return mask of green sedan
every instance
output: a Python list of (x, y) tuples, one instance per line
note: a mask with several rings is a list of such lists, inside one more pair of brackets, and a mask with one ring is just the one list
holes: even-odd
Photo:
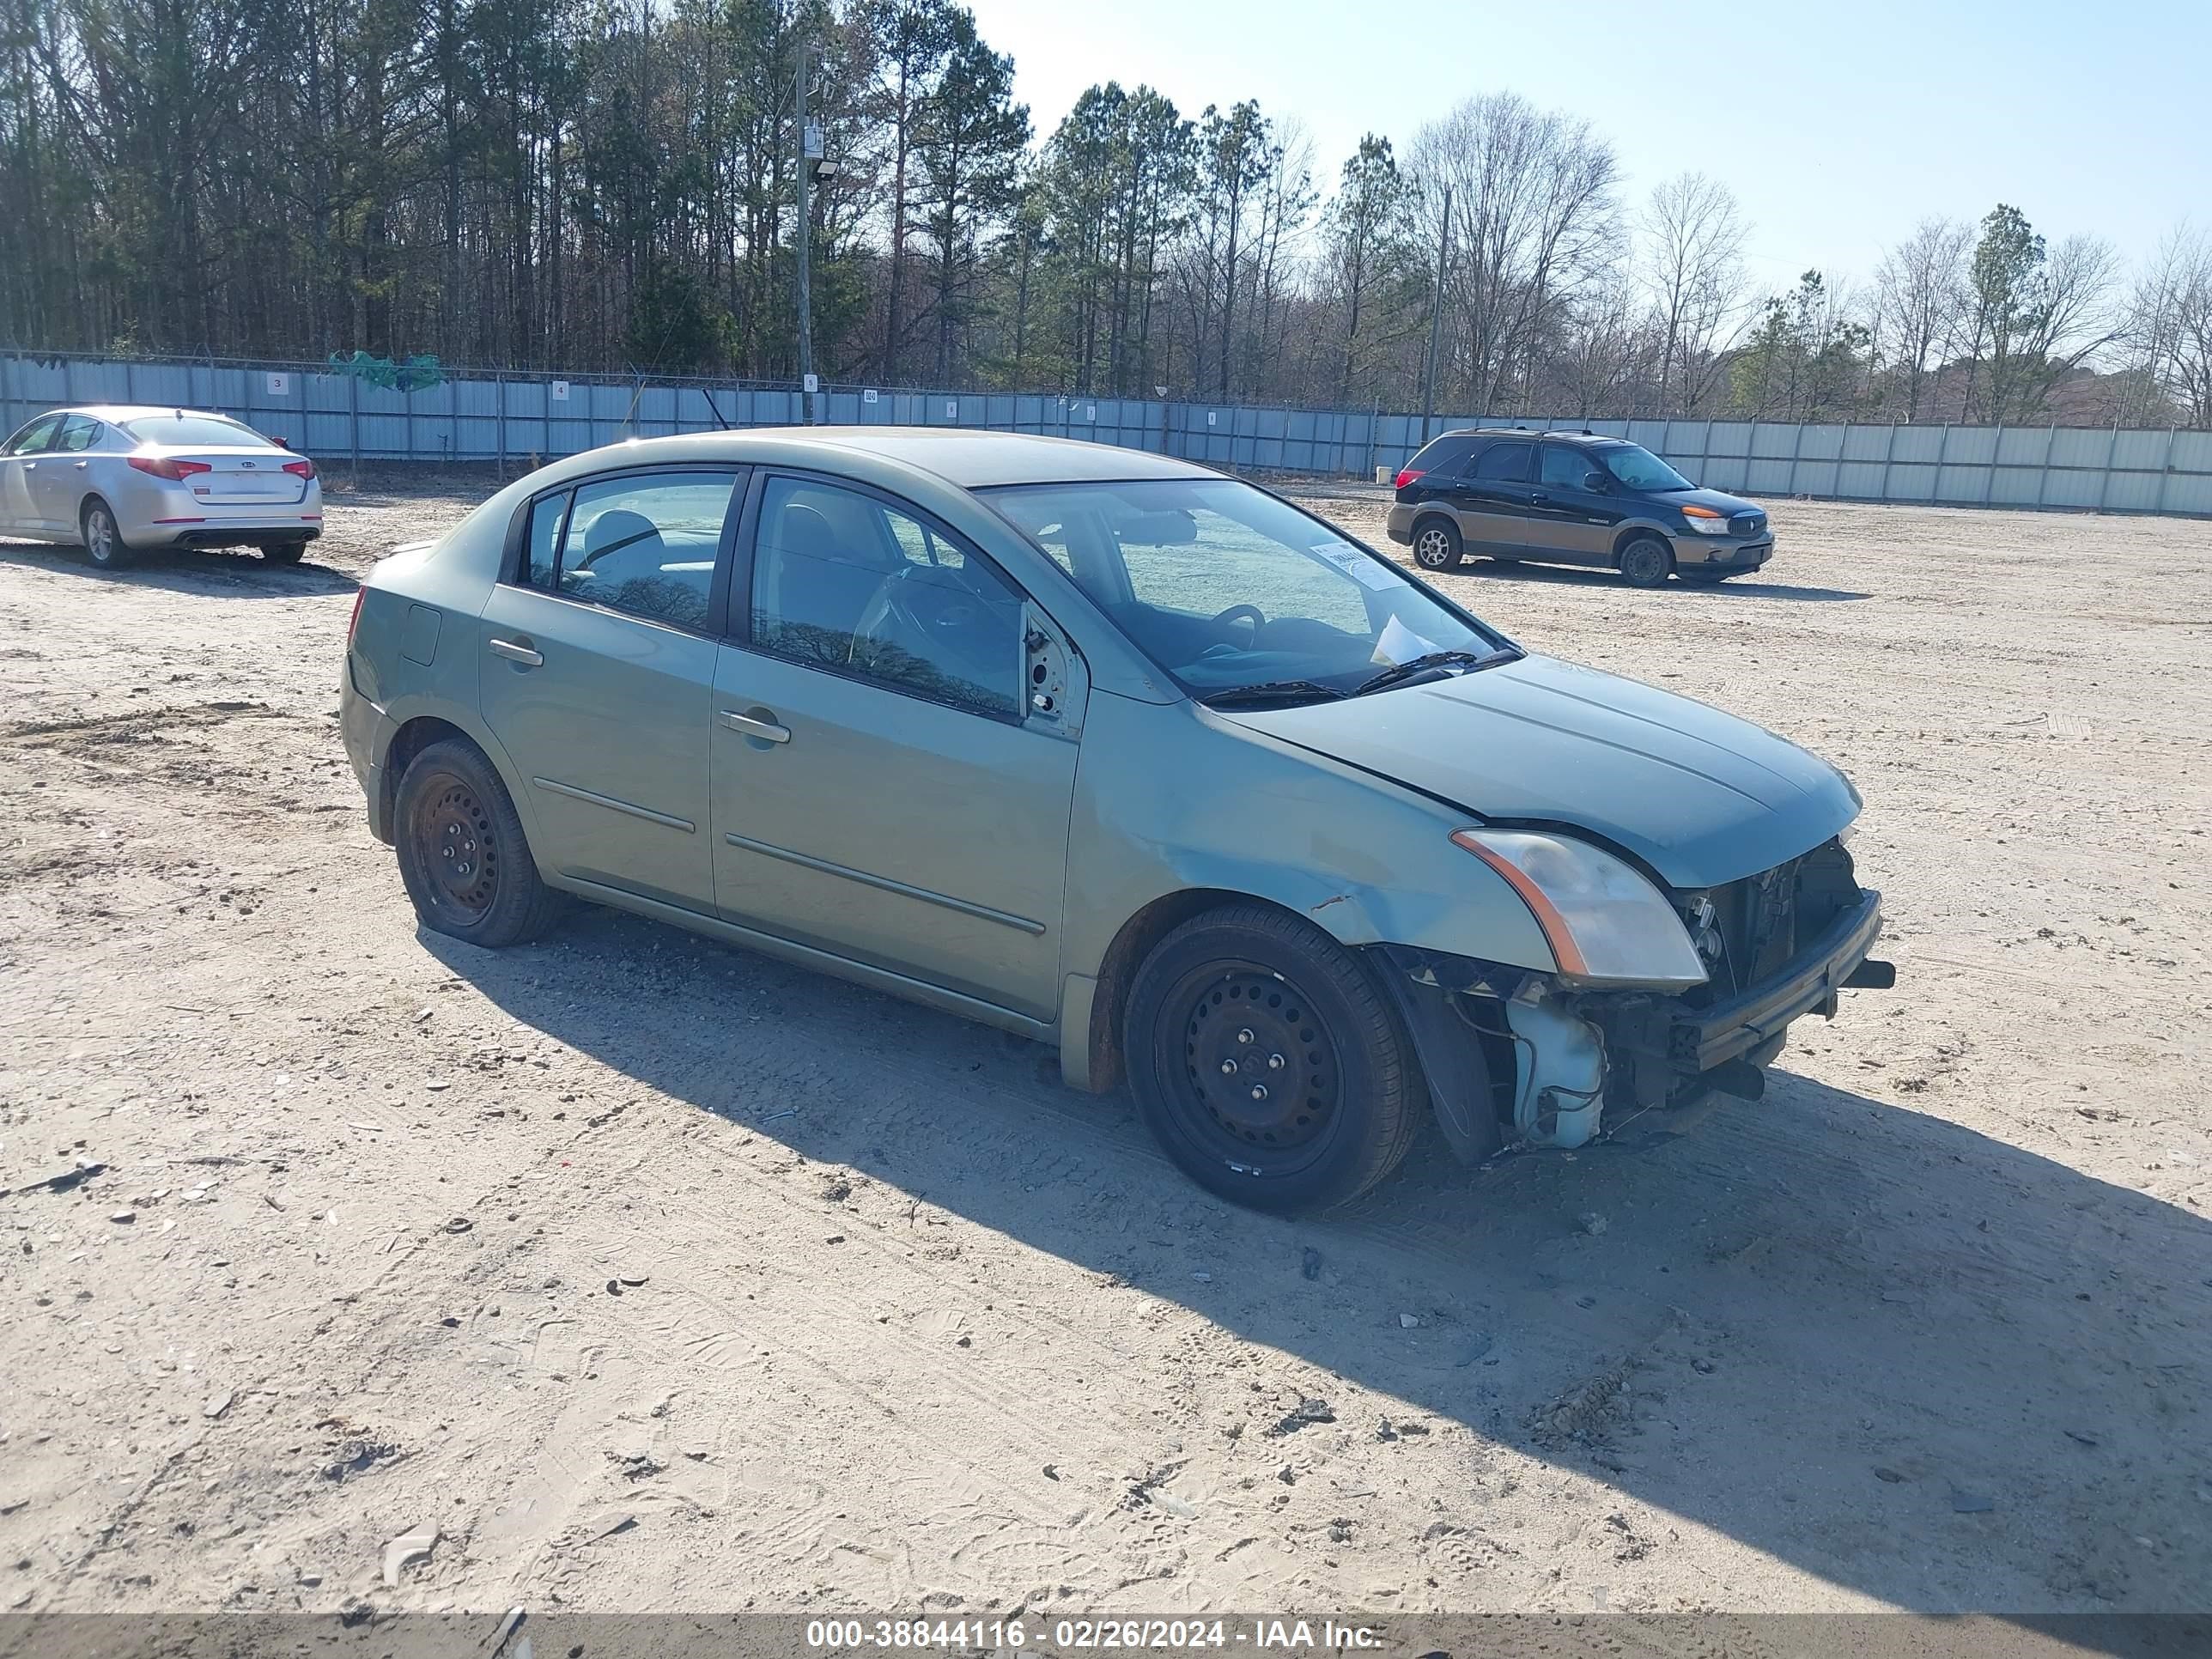
[(423, 927), (491, 949), (537, 937), (571, 896), (643, 914), (1054, 1044), (1068, 1085), (1100, 1092), (1127, 1084), (1171, 1158), (1209, 1191), (1267, 1210), (1302, 1212), (1348, 1200), (1388, 1176), (1431, 1110), (1456, 1154), (1477, 1162), (1509, 1146), (1579, 1146), (1626, 1115), (1728, 1093), (1756, 1099), (1790, 1021), (1893, 977), (1869, 952), (1880, 929), (1880, 896), (1859, 886), (1844, 840), (1860, 799), (1837, 770), (1770, 732), (1684, 698), (1528, 652), (1330, 524), (1249, 483), (1156, 455), (1059, 440), (949, 430), (813, 428), (637, 441), (559, 461), (501, 490), (435, 544), (395, 551), (366, 580), (354, 611), (341, 690), (347, 752)]

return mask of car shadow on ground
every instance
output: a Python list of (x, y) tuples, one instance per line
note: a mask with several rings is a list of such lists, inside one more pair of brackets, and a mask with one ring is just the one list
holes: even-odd
[[(1728, 1102), (1689, 1134), (1635, 1135), (1570, 1154), (1512, 1155), (1479, 1172), (1452, 1164), (1432, 1133), (1391, 1182), (1346, 1212), (1316, 1220), (1273, 1219), (1211, 1200), (1164, 1163), (1124, 1096), (1090, 1097), (1065, 1088), (1045, 1048), (656, 924), (581, 907), (542, 944), (493, 954), (424, 932), (425, 948), (510, 1015), (647, 1087), (1085, 1269), (1109, 1293), (1157, 1296), (1392, 1402), (1347, 1425), (1383, 1458), (1425, 1423), (1458, 1422), (1477, 1436), (1467, 1509), (1479, 1517), (1492, 1445), (1585, 1474), (1644, 1505), (1607, 1523), (1596, 1565), (1669, 1548), (1674, 1528), (1707, 1528), (1856, 1594), (1908, 1610), (2018, 1613), (2197, 1611), (2205, 1601), (2207, 1329), (2212, 1313), (2212, 1229), (2203, 1217), (1916, 1109), (1778, 1070), (1763, 1103)], [(2137, 1407), (2122, 1418), (2086, 1419), (2081, 1401), (2121, 1379)]]
[(248, 550), (168, 550), (138, 553), (130, 565), (112, 572), (92, 567), (80, 549), (55, 544), (0, 540), (0, 564), (49, 570), (104, 582), (117, 582), (215, 596), (256, 598), (292, 598), (351, 592), (360, 585), (355, 577), (315, 561), (312, 551), (299, 563), (273, 562)]
[[(1461, 564), (1454, 574), (1538, 584), (1635, 591), (1617, 574), (1609, 570), (1548, 566), (1477, 558)], [(1851, 602), (1873, 599), (1871, 592), (1839, 588), (1795, 586), (1739, 576), (1717, 584), (1704, 585), (1675, 580), (1666, 584), (1668, 592), (1708, 596), (1755, 598), (1814, 603)]]

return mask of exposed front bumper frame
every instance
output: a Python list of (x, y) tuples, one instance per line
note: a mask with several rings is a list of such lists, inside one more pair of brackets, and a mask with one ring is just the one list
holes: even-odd
[(1863, 890), (1860, 903), (1844, 911), (1776, 977), (1705, 1009), (1676, 1012), (1668, 1034), (1668, 1056), (1682, 1070), (1702, 1073), (1746, 1054), (1780, 1034), (1789, 1023), (1814, 1011), (1832, 1015), (1837, 995), (1866, 960), (1881, 928), (1881, 902), (1878, 890)]

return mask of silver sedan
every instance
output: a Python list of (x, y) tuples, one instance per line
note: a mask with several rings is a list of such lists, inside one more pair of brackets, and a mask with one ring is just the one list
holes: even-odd
[(119, 568), (138, 552), (159, 549), (253, 546), (273, 562), (296, 562), (323, 527), (323, 504), (314, 463), (234, 419), (206, 411), (131, 406), (89, 406), (47, 411), (18, 429), (0, 449), (0, 535), (81, 545), (96, 567)]

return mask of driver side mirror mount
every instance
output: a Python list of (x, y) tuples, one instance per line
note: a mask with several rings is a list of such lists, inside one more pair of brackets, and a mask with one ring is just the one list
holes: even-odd
[(1601, 494), (1610, 493), (1611, 480), (1608, 475), (1601, 471), (1593, 471), (1586, 475), (1583, 486), (1588, 493)]

